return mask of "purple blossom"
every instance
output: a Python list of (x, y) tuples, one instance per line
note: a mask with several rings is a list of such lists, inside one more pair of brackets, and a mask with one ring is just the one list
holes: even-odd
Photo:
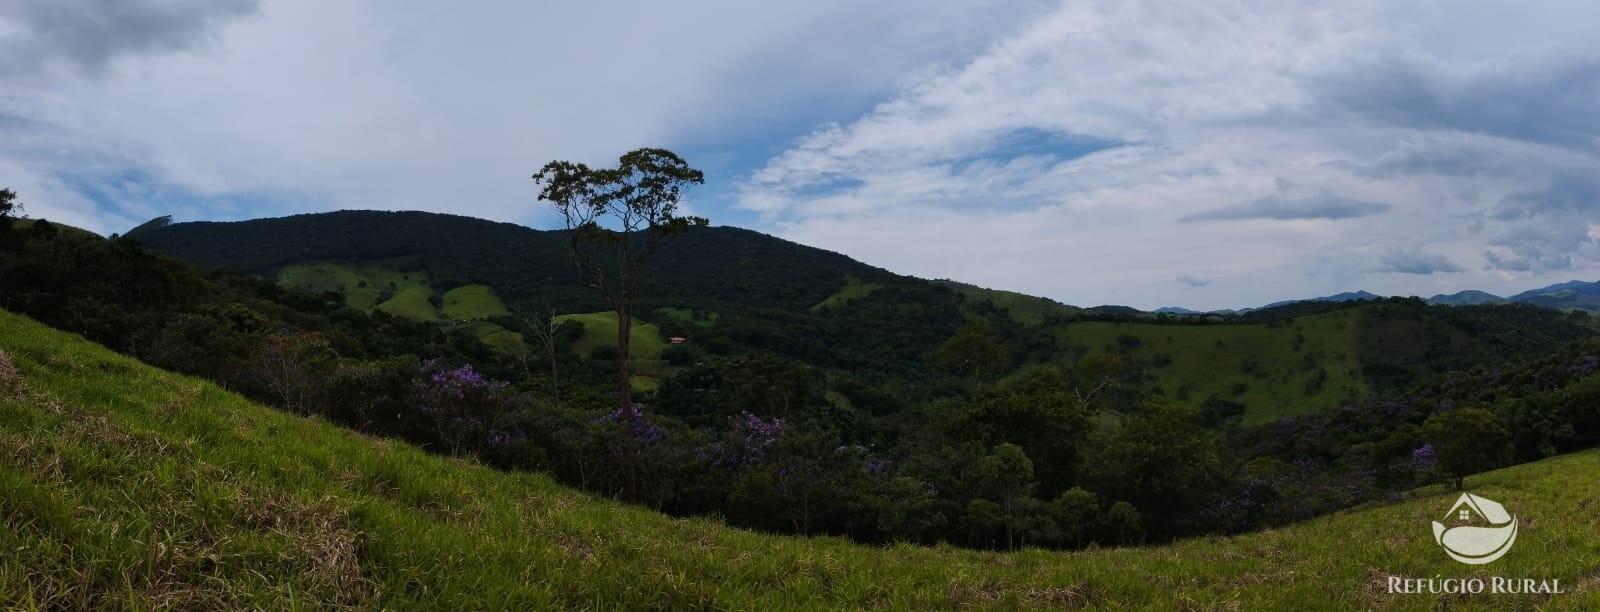
[(1576, 363), (1568, 367), (1568, 372), (1570, 373), (1583, 375), (1592, 373), (1598, 368), (1600, 368), (1600, 357), (1593, 355), (1586, 355)]
[(1437, 460), (1437, 450), (1430, 444), (1426, 444), (1421, 447), (1414, 450), (1412, 454), (1413, 466), (1420, 468), (1429, 468), (1435, 465)]
[[(643, 404), (634, 403), (631, 409), (635, 440), (642, 447), (652, 446), (664, 438), (664, 432), (645, 415), (643, 409)], [(615, 423), (621, 425), (624, 421), (623, 410), (620, 406), (604, 416), (590, 419), (589, 424), (594, 425), (604, 422)], [(614, 454), (621, 454), (621, 450), (617, 449)]]

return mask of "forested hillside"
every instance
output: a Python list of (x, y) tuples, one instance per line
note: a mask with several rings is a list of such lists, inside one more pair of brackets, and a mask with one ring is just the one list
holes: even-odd
[[(1411, 488), (1594, 444), (1600, 431), (1577, 408), (1593, 400), (1594, 345), (1573, 341), (1593, 334), (1585, 315), (1509, 306), (1431, 307), (1414, 300), (1284, 307), (1240, 317), (1158, 317), (1085, 312), (1005, 295), (1001, 305), (983, 291), (886, 274), (826, 253), (736, 230), (711, 230), (697, 250), (663, 251), (661, 279), (694, 276), (700, 259), (725, 260), (720, 270), (811, 267), (813, 275), (742, 305), (738, 290), (646, 300), (639, 339), (640, 462), (642, 503), (675, 515), (719, 515), (734, 525), (775, 532), (843, 535), (862, 542), (945, 542), (980, 548), (1059, 547), (1163, 541), (1187, 535), (1250, 530), (1395, 496)], [(144, 250), (135, 239), (107, 240), (40, 222), (0, 235), (2, 305), (154, 363), (211, 380), (291, 411), (509, 470), (546, 472), (564, 483), (609, 496), (621, 490), (621, 425), (606, 318), (593, 312), (560, 313), (549, 345), (538, 343), (530, 313), (515, 313), (519, 290), (430, 265), (418, 251), (387, 250), (358, 261), (284, 259), (260, 273), (334, 283), (313, 294), (221, 268), (206, 270)], [(1458, 412), (1487, 424), (1488, 437), (1459, 444)], [(243, 254), (259, 251), (241, 235), (228, 237)], [(785, 275), (752, 275), (782, 286)], [(182, 224), (139, 232), (151, 238)]]
[(1439, 487), (1420, 488), (1392, 504), (1349, 511), (1282, 529), (1234, 537), (1199, 538), (1166, 545), (1062, 553), (1034, 550), (1001, 553), (918, 546), (867, 547), (832, 538), (781, 537), (728, 528), (711, 519), (677, 519), (567, 489), (538, 474), (501, 472), (250, 403), (203, 380), (167, 373), (0, 310), (0, 548), (0, 601), (14, 607), (47, 609), (390, 608), (500, 609), (581, 608), (855, 609), (1022, 608), (1288, 608), (1312, 601), (1343, 609), (1515, 608), (1593, 609), (1600, 585), (1585, 551), (1594, 544), (1590, 528), (1600, 457), (1589, 451), (1473, 477), (1474, 492), (1503, 502), (1525, 520), (1528, 529), (1494, 571), (1501, 575), (1559, 581), (1560, 594), (1483, 595), (1391, 593), (1390, 578), (1460, 577), (1467, 572), (1436, 547), (1426, 528), (1459, 494)]

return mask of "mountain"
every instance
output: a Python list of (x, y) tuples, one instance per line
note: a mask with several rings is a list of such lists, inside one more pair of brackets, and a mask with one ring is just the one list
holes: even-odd
[(1486, 292), (1475, 290), (1464, 290), (1451, 294), (1438, 294), (1426, 299), (1427, 304), (1454, 306), (1490, 304), (1498, 304), (1507, 302), (1507, 299)]
[[(189, 609), (282, 608), (286, 600), (304, 608), (420, 609), (714, 608), (718, 609), (1179, 608), (1287, 609), (1328, 602), (1332, 607), (1434, 609), (1482, 602), (1502, 607), (1522, 596), (1390, 592), (1395, 578), (1461, 576), (1465, 570), (1427, 537), (1427, 518), (1442, 515), (1460, 494), (1435, 484), (1384, 502), (1254, 534), (1200, 537), (1168, 544), (1062, 553), (1033, 549), (1008, 553), (911, 546), (864, 546), (836, 537), (788, 537), (728, 528), (709, 518), (675, 519), (562, 487), (540, 473), (494, 471), (474, 461), (438, 457), (393, 440), (367, 436), (249, 402), (211, 383), (162, 371), (8, 312), (0, 315), (0, 483), (0, 575), (19, 577), (0, 588), (5, 600), (43, 609)], [(1600, 602), (1591, 559), (1570, 552), (1598, 547), (1590, 501), (1600, 497), (1600, 452), (1586, 451), (1472, 476), (1467, 480), (1473, 494), (1503, 503), (1524, 521), (1538, 521), (1494, 567), (1495, 574), (1559, 582), (1564, 594), (1527, 600), (1560, 609), (1594, 609)]]
[(1109, 314), (1137, 315), (1144, 314), (1144, 312), (1132, 307), (1121, 305), (1100, 305), (1087, 308), (1088, 311), (1096, 313)]
[(1521, 293), (1510, 297), (1509, 301), (1563, 310), (1579, 310), (1591, 312), (1600, 312), (1600, 282), (1587, 282), (1575, 280)]
[(1153, 312), (1157, 314), (1190, 315), (1196, 315), (1207, 314), (1202, 312), (1180, 307), (1169, 306), (1156, 309)]
[(1536, 289), (1525, 291), (1511, 296), (1507, 299), (1514, 302), (1520, 302), (1546, 295), (1561, 293), (1568, 291), (1588, 295), (1600, 292), (1600, 282), (1588, 282), (1576, 280), (1559, 283)]
[(1383, 297), (1363, 290), (1352, 292), (1344, 292), (1327, 296), (1274, 302), (1260, 307), (1254, 310), (1263, 310), (1303, 302), (1340, 302), (1374, 300)]
[[(185, 222), (140, 228), (138, 239), (145, 247), (205, 266), (224, 266), (250, 274), (277, 278), (287, 267), (314, 262), (381, 262), (394, 269), (426, 272), (429, 282), (439, 290), (477, 284), (489, 284), (515, 309), (533, 309), (547, 302), (560, 308), (599, 310), (605, 306), (594, 291), (583, 287), (568, 253), (564, 231), (538, 231), (523, 226), (454, 215), (414, 212), (343, 211), (234, 222)], [(664, 241), (642, 276), (641, 292), (668, 302), (679, 297), (699, 301), (732, 301), (751, 307), (803, 310), (823, 300), (846, 284), (849, 277), (878, 281), (901, 278), (839, 254), (732, 227), (714, 227)], [(784, 282), (764, 282), (776, 276)]]
[[(1450, 312), (1402, 306), (1376, 309), (1377, 295), (1363, 291), (1279, 304), (1237, 315), (1236, 325), (1193, 327), (1148, 321), (1149, 314), (1124, 306), (1071, 307), (1046, 299), (945, 280), (929, 281), (894, 274), (836, 254), (738, 228), (714, 227), (666, 241), (645, 274), (639, 319), (661, 335), (642, 339), (639, 346), (657, 346), (668, 337), (690, 338), (676, 358), (680, 364), (704, 358), (772, 353), (822, 369), (836, 378), (903, 386), (902, 396), (915, 398), (958, 390), (954, 379), (929, 370), (922, 357), (970, 320), (983, 319), (996, 326), (1015, 369), (1037, 364), (1071, 365), (1090, 352), (1114, 352), (1143, 371), (1136, 388), (1193, 402), (1216, 398), (1243, 405), (1247, 424), (1315, 410), (1373, 390), (1396, 390), (1424, 377), (1485, 360), (1526, 357), (1586, 334), (1586, 329), (1550, 313), (1511, 309)], [(577, 281), (561, 233), (450, 215), (349, 211), (230, 223), (178, 223), (153, 227), (139, 234), (147, 247), (205, 265), (223, 265), (316, 293), (329, 292), (349, 306), (452, 327), (515, 349), (520, 346), (505, 314), (540, 311), (547, 303), (589, 331), (577, 344), (585, 356), (615, 345), (598, 315), (607, 306)], [(681, 370), (653, 359), (640, 365), (640, 388), (656, 388)], [(1304, 318), (1352, 308), (1349, 317)], [(1454, 351), (1424, 351), (1431, 342), (1451, 345)], [(1406, 333), (1391, 337), (1363, 330), (1402, 330)], [(1434, 325), (1413, 329), (1412, 320), (1432, 320)], [(1297, 328), (1277, 324), (1305, 319)]]
[[(711, 227), (663, 240), (642, 273), (636, 310), (639, 322), (656, 324), (662, 336), (691, 338), (676, 358), (681, 363), (760, 352), (771, 353), (869, 383), (918, 380), (906, 393), (934, 393), (957, 378), (928, 369), (921, 357), (971, 319), (985, 319), (1005, 331), (1076, 311), (1045, 299), (906, 277), (864, 264), (840, 254), (733, 227)], [(610, 310), (598, 292), (580, 282), (563, 233), (459, 216), (417, 212), (343, 211), (247, 221), (175, 223), (144, 228), (137, 238), (146, 248), (204, 266), (220, 266), (274, 280), (283, 285), (340, 300), (353, 309), (472, 329), (476, 335), (503, 339), (520, 314), (555, 310), (564, 315), (584, 315)], [(1004, 332), (1014, 355), (1043, 352), (1044, 348), (1029, 348), (1026, 334)], [(639, 384), (652, 388), (677, 371), (675, 367), (650, 368)], [(615, 341), (596, 337), (585, 345), (601, 346)]]

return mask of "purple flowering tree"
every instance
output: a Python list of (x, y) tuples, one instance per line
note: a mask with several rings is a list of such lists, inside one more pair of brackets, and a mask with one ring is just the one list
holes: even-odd
[(505, 427), (519, 407), (516, 395), (511, 391), (507, 382), (491, 380), (467, 365), (451, 368), (436, 359), (422, 361), (417, 377), (413, 379), (411, 395), (416, 412), (430, 425), (434, 434), (452, 455), (459, 455), (483, 445), (510, 442), (510, 436)]

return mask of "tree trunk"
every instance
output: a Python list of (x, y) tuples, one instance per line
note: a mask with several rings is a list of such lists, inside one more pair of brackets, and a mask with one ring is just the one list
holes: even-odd
[[(560, 406), (561, 402), (560, 395), (558, 375), (558, 365), (556, 361), (555, 347), (553, 337), (547, 344), (547, 355), (550, 362), (551, 370), (553, 399), (556, 406)], [(552, 329), (551, 335), (555, 334)]]
[(625, 494), (629, 503), (638, 503), (638, 498), (636, 474), (635, 423), (636, 416), (631, 398), (630, 361), (629, 341), (630, 337), (631, 321), (626, 301), (617, 308), (618, 322), (618, 331), (617, 352), (619, 376), (619, 389), (621, 400), (621, 413), (624, 423)]

